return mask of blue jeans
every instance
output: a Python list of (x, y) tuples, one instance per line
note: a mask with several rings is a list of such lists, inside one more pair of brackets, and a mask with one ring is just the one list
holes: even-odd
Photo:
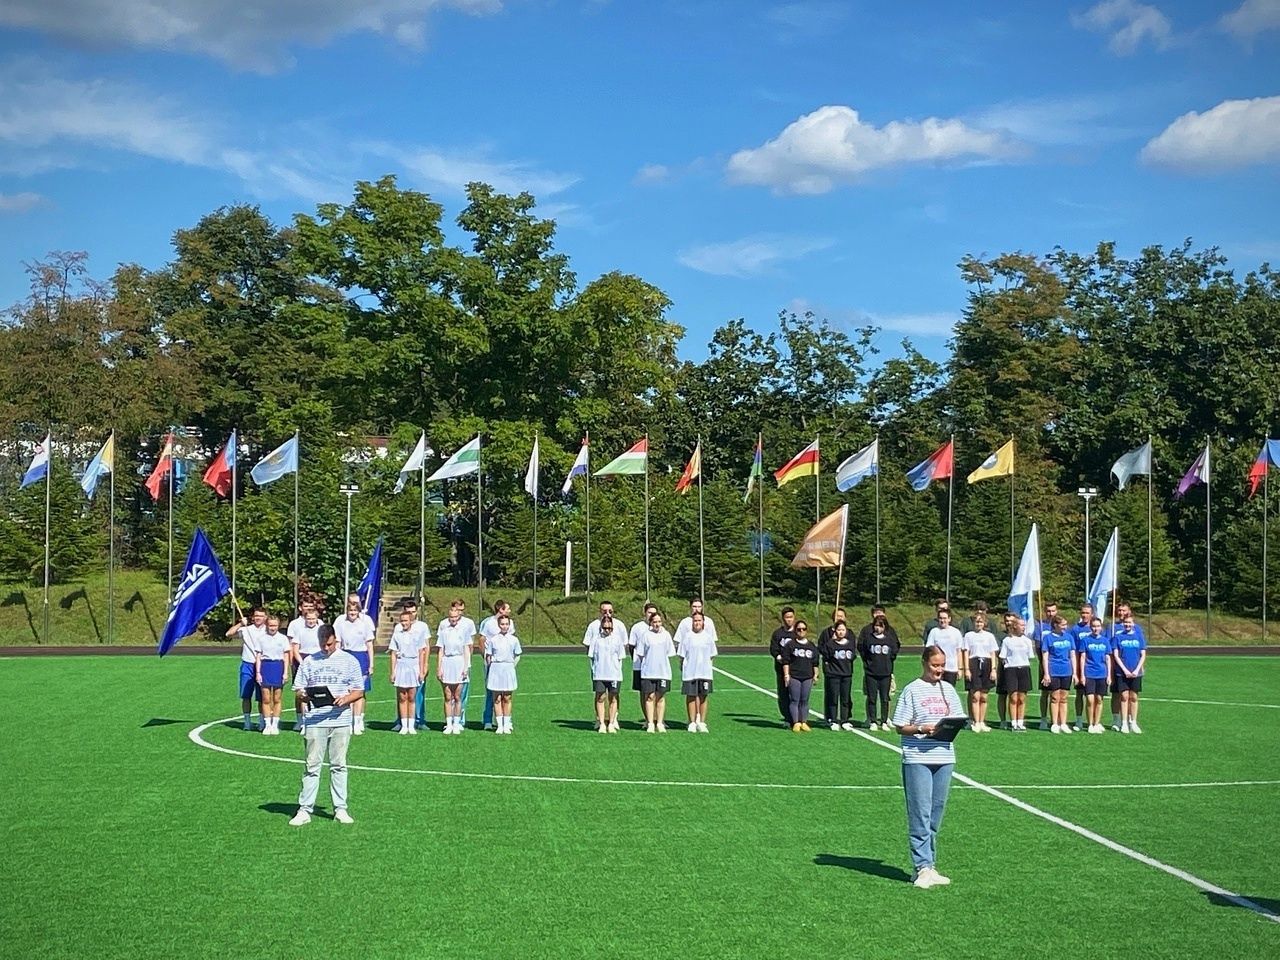
[(415, 724), (419, 727), (425, 727), (425, 682), (418, 685), (415, 695)]
[(908, 834), (911, 858), (916, 871), (936, 864), (936, 838), (943, 819), (954, 763), (938, 765), (916, 764), (902, 764), (902, 772), (906, 804)]

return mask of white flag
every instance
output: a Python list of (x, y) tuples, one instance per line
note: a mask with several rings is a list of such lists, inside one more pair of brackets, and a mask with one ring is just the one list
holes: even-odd
[(539, 442), (536, 434), (524, 483), (524, 489), (536, 500), (538, 493), (539, 449)]
[(844, 492), (853, 489), (862, 479), (878, 474), (878, 436), (871, 443), (848, 458), (837, 468), (836, 483), (837, 490)]
[(481, 447), (479, 435), (461, 448), (428, 478), (429, 482), (439, 480), (455, 478), (478, 472), (480, 465), (480, 455)]
[(1095, 615), (1105, 620), (1109, 597), (1117, 590), (1118, 566), (1118, 526), (1113, 531), (1104, 555), (1089, 592), (1089, 602), (1093, 607)]
[(1152, 471), (1152, 451), (1151, 442), (1149, 441), (1140, 447), (1128, 452), (1120, 457), (1113, 465), (1111, 472), (1118, 482), (1119, 489), (1123, 490), (1132, 475), (1150, 475)]
[(1019, 567), (1011, 585), (1008, 601), (1008, 609), (1030, 623), (1032, 595), (1041, 591), (1040, 554), (1038, 540), (1038, 525), (1033, 523), (1024, 550)]
[(562, 495), (568, 495), (572, 487), (572, 483), (575, 477), (587, 475), (589, 467), (589, 443), (584, 439), (579, 452), (562, 487)]
[(425, 431), (423, 431), (415, 448), (400, 470), (399, 477), (393, 491), (396, 495), (401, 492), (412, 475), (421, 471), (423, 467), (425, 456), (430, 452), (425, 445)]

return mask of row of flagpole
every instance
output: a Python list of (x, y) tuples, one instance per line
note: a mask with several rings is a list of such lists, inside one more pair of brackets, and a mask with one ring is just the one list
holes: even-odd
[[(400, 473), (395, 492), (400, 492), (413, 472), (421, 475), (420, 514), (419, 594), (425, 584), (425, 483), (477, 474), (477, 561), (480, 604), (483, 609), (483, 490), (480, 466), (481, 438), (478, 434), (429, 477), (425, 473), (426, 443), (425, 431)], [(294, 478), (294, 608), (298, 600), (299, 566), (299, 493), (298, 476), (299, 432), (262, 459), (250, 473), (257, 484), (262, 487), (292, 472)], [(921, 492), (935, 480), (948, 479), (948, 507), (945, 592), (949, 599), (954, 488), (954, 434), (944, 446), (906, 473), (912, 488)], [(836, 473), (836, 489), (846, 493), (869, 475), (876, 480), (876, 598), (880, 598), (879, 437), (841, 463)], [(232, 571), (230, 585), (234, 595), (236, 553), (237, 435), (235, 430), (204, 474), (204, 481), (223, 497), (230, 491), (232, 510)], [(644, 474), (645, 590), (651, 593), (649, 521), (648, 435), (596, 472), (595, 476)], [(1111, 470), (1122, 490), (1131, 475), (1148, 476), (1148, 617), (1153, 611), (1152, 552), (1152, 439), (1118, 459)], [(1211, 628), (1211, 438), (1207, 438), (1205, 448), (1180, 482), (1174, 496), (1179, 499), (1196, 483), (1206, 484), (1206, 636)], [(91, 498), (102, 474), (111, 477), (108, 591), (113, 606), (114, 530), (114, 431), (87, 467), (80, 485)], [(993, 477), (1010, 476), (1011, 578), (1015, 575), (1016, 500), (1013, 487), (1015, 447), (1012, 437), (967, 477), (970, 484)], [(44, 602), (45, 639), (48, 635), (50, 489), (48, 475), (52, 431), (38, 447), (21, 487), (46, 478)], [(774, 474), (779, 487), (799, 477), (815, 476), (815, 522), (821, 522), (820, 442), (817, 438)], [(168, 587), (172, 596), (172, 526), (174, 431), (168, 433), (158, 462), (144, 485), (157, 501), (162, 481), (168, 482)], [(1269, 466), (1280, 466), (1280, 441), (1267, 439), (1250, 472), (1251, 497), (1261, 482), (1264, 489), (1263, 536), (1263, 629), (1266, 634), (1267, 476)], [(705, 540), (703, 518), (701, 437), (675, 489), (684, 494), (696, 478), (699, 498), (700, 593), (705, 593)], [(583, 476), (586, 487), (586, 585), (590, 597), (589, 439), (587, 435), (561, 490), (567, 495), (576, 476)], [(534, 569), (536, 605), (536, 576), (538, 439), (536, 435), (525, 486), (534, 498)], [(761, 487), (757, 535), (760, 560), (762, 634), (764, 629), (763, 491)], [(754, 482), (763, 475), (761, 434), (758, 438), (744, 501), (749, 499)], [(816, 602), (821, 606), (821, 567), (816, 569)], [(108, 640), (114, 624), (109, 616)]]

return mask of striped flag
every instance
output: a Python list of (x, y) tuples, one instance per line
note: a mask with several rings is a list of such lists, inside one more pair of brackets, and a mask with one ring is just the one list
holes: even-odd
[(793, 480), (809, 476), (816, 476), (819, 472), (819, 442), (817, 438), (813, 443), (806, 447), (775, 473), (775, 478), (779, 487)]
[(646, 436), (622, 454), (596, 472), (594, 476), (631, 475), (639, 475), (645, 473), (647, 466), (648, 440)]
[(158, 462), (145, 483), (147, 489), (154, 501), (159, 501), (161, 494), (161, 489), (165, 478), (172, 468), (173, 444), (173, 434), (171, 431), (167, 436)]
[(572, 487), (572, 483), (575, 478), (581, 476), (586, 476), (589, 468), (589, 440), (584, 438), (578, 454), (562, 486), (562, 495), (568, 495)]
[(694, 481), (700, 477), (701, 469), (701, 449), (699, 440), (688, 463), (685, 467), (675, 488), (677, 494), (686, 493)]
[(440, 468), (427, 478), (428, 482), (465, 476), (479, 471), (481, 446), (480, 436), (478, 434), (474, 439), (461, 448), (443, 464)]
[(758, 434), (758, 437), (751, 469), (749, 474), (747, 487), (744, 497), (744, 503), (748, 501), (751, 495), (752, 490), (757, 480), (762, 478), (763, 474), (762, 441), (762, 434)]

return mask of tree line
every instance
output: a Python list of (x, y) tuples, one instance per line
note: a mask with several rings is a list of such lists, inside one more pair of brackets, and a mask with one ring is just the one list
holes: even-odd
[[(256, 489), (246, 475), (256, 458), (300, 431), (300, 565), (308, 589), (331, 598), (342, 587), (344, 479), (361, 483), (353, 508), (353, 555), (364, 557), (383, 533), (390, 579), (407, 585), (417, 580), (419, 500), (416, 486), (391, 494), (399, 468), (424, 429), (437, 463), (477, 434), (484, 436), (485, 580), (520, 588), (532, 577), (532, 503), (521, 485), (535, 432), (542, 448), (539, 578), (560, 575), (564, 540), (584, 541), (584, 487), (562, 499), (559, 487), (588, 431), (594, 470), (646, 434), (650, 438), (652, 571), (656, 590), (691, 595), (699, 582), (697, 499), (672, 492), (681, 468), (701, 436), (708, 595), (742, 601), (758, 590), (757, 501), (742, 501), (757, 434), (763, 433), (766, 475), (820, 436), (824, 512), (847, 499), (851, 520), (844, 600), (863, 601), (875, 594), (875, 498), (870, 481), (843, 495), (833, 487), (837, 462), (880, 435), (882, 598), (927, 600), (945, 590), (946, 484), (915, 493), (903, 474), (954, 434), (957, 452), (951, 590), (953, 600), (998, 599), (1008, 591), (1010, 524), (1007, 480), (966, 486), (963, 476), (1011, 436), (1017, 441), (1015, 540), (1039, 521), (1047, 592), (1069, 599), (1083, 592), (1084, 515), (1076, 487), (1097, 486), (1091, 527), (1095, 565), (1113, 525), (1122, 528), (1121, 592), (1141, 603), (1146, 593), (1147, 495), (1144, 477), (1118, 493), (1107, 474), (1116, 457), (1154, 436), (1154, 592), (1158, 607), (1176, 607), (1204, 597), (1205, 490), (1171, 501), (1176, 480), (1212, 437), (1215, 602), (1247, 615), (1261, 611), (1263, 502), (1246, 497), (1245, 477), (1280, 405), (1280, 289), (1269, 265), (1238, 278), (1217, 249), (1149, 247), (1126, 259), (1107, 241), (1090, 251), (967, 257), (957, 265), (969, 291), (945, 361), (934, 362), (905, 340), (894, 357), (878, 356), (874, 328), (855, 329), (784, 311), (764, 334), (735, 318), (716, 329), (703, 362), (678, 359), (683, 330), (669, 319), (670, 298), (642, 277), (614, 271), (581, 283), (532, 197), (472, 183), (455, 222), (463, 241), (447, 241), (443, 205), (388, 178), (356, 184), (349, 204), (323, 204), (278, 226), (251, 205), (220, 208), (173, 236), (173, 260), (157, 270), (121, 264), (107, 280), (92, 279), (86, 253), (57, 253), (27, 266), (32, 293), (8, 312), (0, 336), (0, 578), (38, 582), (43, 573), (44, 487), (17, 488), (33, 442), (50, 430), (71, 456), (56, 452), (50, 492), (54, 578), (76, 579), (105, 561), (107, 507), (102, 493), (87, 503), (75, 479), (111, 429), (116, 431), (116, 530), (118, 562), (164, 573), (168, 511), (141, 488), (168, 427), (181, 427), (180, 446), (199, 464), (173, 502), (178, 558), (198, 523), (227, 558), (231, 510), (198, 477), (234, 427), (249, 448), (240, 465), (238, 581), (245, 597), (292, 598), (293, 484)], [(643, 590), (643, 486), (638, 477), (591, 482), (592, 583), (596, 589)], [(475, 483), (463, 479), (429, 489), (427, 583), (475, 583)], [(765, 487), (765, 588), (778, 596), (811, 596), (812, 572), (791, 570), (788, 562), (815, 514), (812, 480)], [(387, 457), (373, 456), (367, 437), (387, 437)], [(1280, 610), (1280, 589), (1270, 589), (1271, 614)]]

